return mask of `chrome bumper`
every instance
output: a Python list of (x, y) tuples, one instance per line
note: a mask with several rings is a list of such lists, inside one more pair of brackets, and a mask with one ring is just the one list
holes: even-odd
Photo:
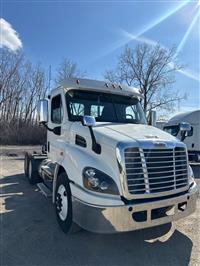
[(112, 207), (107, 207), (100, 206), (90, 205), (77, 199), (78, 198), (73, 197), (73, 219), (78, 225), (87, 230), (92, 232), (105, 233), (111, 233), (132, 231), (134, 230), (151, 227), (159, 225), (164, 224), (177, 220), (187, 216), (191, 214), (195, 211), (196, 206), (197, 194), (198, 194), (197, 185), (195, 184), (190, 190), (183, 195), (174, 198), (156, 201), (145, 203), (128, 205), (124, 205)]

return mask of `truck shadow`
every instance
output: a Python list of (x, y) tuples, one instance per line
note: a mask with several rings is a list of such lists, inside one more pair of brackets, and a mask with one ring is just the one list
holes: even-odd
[(30, 186), (23, 174), (5, 177), (0, 180), (2, 205), (1, 210), (2, 214), (1, 225), (2, 239), (0, 248), (2, 265), (50, 265), (54, 266), (65, 265), (140, 265), (182, 265), (180, 266), (188, 265), (190, 259), (193, 243), (188, 237), (176, 229), (171, 238), (164, 242), (156, 241), (152, 244), (145, 241), (154, 235), (154, 229), (143, 230), (127, 233), (110, 235), (89, 233), (83, 230), (78, 233), (71, 235), (66, 235), (61, 232), (56, 222), (53, 206), (50, 199), (45, 198), (38, 190), (36, 186)]

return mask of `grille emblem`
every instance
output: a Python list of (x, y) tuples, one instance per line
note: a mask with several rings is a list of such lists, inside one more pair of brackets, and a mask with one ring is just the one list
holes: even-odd
[(162, 142), (155, 142), (154, 145), (155, 147), (166, 148), (167, 147), (166, 143)]
[(160, 137), (153, 135), (147, 135), (144, 137), (151, 139), (158, 139)]

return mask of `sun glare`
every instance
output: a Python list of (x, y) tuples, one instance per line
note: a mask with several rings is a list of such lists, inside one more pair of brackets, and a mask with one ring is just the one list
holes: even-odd
[(198, 10), (197, 12), (189, 26), (182, 39), (177, 48), (176, 55), (178, 55), (180, 51), (181, 51), (187, 40), (189, 36), (189, 35), (197, 21), (199, 17), (200, 16)]
[[(183, 0), (185, 1), (180, 1), (180, 4), (173, 8), (169, 10), (161, 16), (156, 18), (156, 19), (152, 21), (147, 25), (146, 25), (137, 32), (133, 34), (136, 37), (138, 37), (145, 34), (147, 32), (157, 26), (164, 21), (174, 14), (180, 10), (190, 2), (190, 0)], [(130, 39), (129, 37), (128, 40), (123, 40), (119, 42), (112, 46), (112, 48), (104, 52), (100, 57), (105, 56), (111, 53), (120, 48), (128, 43), (129, 43)], [(200, 0), (197, 1), (199, 1), (198, 4), (200, 1)]]

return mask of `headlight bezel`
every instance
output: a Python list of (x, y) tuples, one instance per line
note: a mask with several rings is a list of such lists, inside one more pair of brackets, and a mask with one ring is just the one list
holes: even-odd
[[(119, 192), (118, 187), (114, 180), (108, 175), (101, 171), (93, 167), (85, 167), (82, 172), (83, 182), (84, 187), (89, 190), (95, 192), (106, 194), (115, 195), (119, 195)], [(89, 171), (94, 173), (91, 176), (88, 175)], [(92, 184), (93, 182), (93, 186)]]

